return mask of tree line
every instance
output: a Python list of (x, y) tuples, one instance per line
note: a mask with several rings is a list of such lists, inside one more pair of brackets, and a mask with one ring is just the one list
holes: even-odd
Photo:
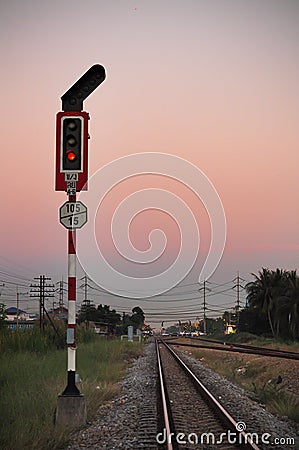
[(132, 309), (132, 314), (122, 314), (117, 313), (115, 309), (110, 310), (110, 305), (103, 305), (101, 304), (96, 307), (95, 305), (82, 305), (79, 315), (78, 319), (78, 323), (84, 323), (88, 326), (89, 322), (96, 322), (108, 325), (108, 332), (114, 334), (122, 335), (123, 334), (127, 334), (128, 326), (133, 326), (135, 333), (137, 329), (141, 329), (144, 324), (145, 315), (142, 309), (138, 305)]
[(290, 339), (295, 340), (299, 339), (299, 278), (295, 270), (288, 271), (279, 269), (273, 270), (266, 268), (262, 268), (258, 275), (252, 274), (255, 280), (246, 284), (245, 288), (247, 293), (247, 305), (244, 309), (240, 311), (239, 331), (247, 331), (256, 334), (268, 334), (276, 338)]

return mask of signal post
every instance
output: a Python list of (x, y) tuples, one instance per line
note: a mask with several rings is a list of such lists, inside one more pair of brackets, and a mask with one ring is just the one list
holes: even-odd
[(100, 65), (94, 65), (61, 97), (63, 111), (57, 113), (56, 120), (56, 168), (55, 191), (66, 191), (69, 200), (60, 207), (60, 223), (68, 229), (68, 321), (66, 342), (68, 350), (67, 355), (67, 384), (62, 394), (58, 396), (56, 415), (56, 424), (73, 427), (82, 425), (86, 423), (86, 407), (85, 398), (76, 385), (76, 258), (76, 230), (82, 227), (87, 221), (87, 209), (83, 202), (76, 202), (76, 193), (88, 189), (88, 128), (89, 114), (83, 110), (83, 101), (104, 81), (106, 76), (104, 67)]

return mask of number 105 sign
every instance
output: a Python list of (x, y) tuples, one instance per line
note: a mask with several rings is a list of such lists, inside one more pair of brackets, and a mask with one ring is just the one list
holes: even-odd
[(87, 222), (87, 207), (83, 203), (79, 201), (73, 202), (68, 201), (63, 204), (60, 208), (60, 222), (65, 228), (70, 229), (78, 229), (83, 227)]

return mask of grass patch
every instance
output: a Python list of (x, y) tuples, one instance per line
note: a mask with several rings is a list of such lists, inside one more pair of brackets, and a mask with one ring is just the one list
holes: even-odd
[[(55, 450), (60, 448), (66, 443), (69, 433), (54, 426), (54, 414), (58, 396), (66, 386), (67, 372), (67, 352), (62, 350), (53, 350), (44, 354), (29, 352), (14, 352), (0, 355), (0, 409), (1, 413), (0, 432), (0, 449), (5, 450)], [(120, 390), (117, 383), (124, 374), (124, 370), (132, 360), (143, 352), (143, 345), (136, 343), (98, 340), (94, 342), (80, 345), (77, 352), (77, 366), (82, 382), (78, 386), (80, 390), (86, 397), (88, 420), (93, 416), (104, 402), (112, 397)]]
[[(0, 330), (0, 353), (26, 352), (39, 353), (44, 354), (49, 351), (66, 348), (66, 337), (67, 324), (63, 321), (53, 319), (52, 322), (55, 326), (55, 330), (48, 321), (46, 324), (44, 330), (40, 330), (37, 322), (32, 329), (14, 331), (8, 330)], [(76, 331), (76, 342), (81, 344), (82, 343), (92, 342), (95, 338), (94, 332), (83, 325), (78, 325)]]
[(251, 383), (252, 387), (252, 391), (254, 394), (254, 399), (258, 401), (267, 405), (271, 411), (280, 415), (287, 417), (297, 423), (299, 423), (299, 404), (297, 400), (293, 397), (282, 390), (278, 387), (268, 382), (266, 383), (259, 383)]
[(236, 376), (236, 370), (244, 364), (243, 358), (239, 357), (234, 354), (224, 353), (221, 352), (220, 358), (218, 352), (214, 351), (200, 350), (191, 350), (193, 356), (203, 362), (204, 365), (210, 368), (216, 372), (230, 379), (234, 380)]
[(297, 401), (292, 397), (281, 391), (274, 397), (269, 400), (269, 405), (272, 410), (278, 414), (285, 416), (297, 423), (299, 423), (299, 405)]

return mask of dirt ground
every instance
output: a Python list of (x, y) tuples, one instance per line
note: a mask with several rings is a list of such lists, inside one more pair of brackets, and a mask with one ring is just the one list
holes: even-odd
[[(299, 406), (299, 361), (273, 357), (267, 357), (258, 355), (227, 352), (200, 348), (198, 351), (190, 348), (190, 352), (201, 359), (204, 364), (217, 372), (227, 376), (231, 379), (244, 387), (248, 387), (249, 383), (269, 384), (276, 385), (277, 388), (285, 391), (297, 400)], [(291, 349), (287, 346), (270, 346), (268, 347), (289, 351), (299, 351), (296, 347)], [(181, 342), (187, 343), (185, 340)]]
[[(296, 405), (297, 417), (299, 409), (299, 360), (291, 360), (274, 357), (218, 351), (217, 350), (201, 349), (196, 350), (189, 348), (188, 352), (201, 361), (203, 365), (228, 378), (234, 383), (241, 386), (250, 392), (250, 396), (259, 403), (264, 405), (270, 411), (287, 420), (287, 415), (292, 422), (294, 427), (299, 430), (298, 418), (294, 419), (284, 410), (277, 409), (275, 401), (271, 401), (272, 395), (266, 399), (263, 398), (265, 392), (280, 392), (286, 393), (289, 397), (291, 403)], [(188, 347), (181, 347), (181, 349), (187, 350)]]
[[(242, 355), (241, 360), (243, 366), (248, 367), (253, 364), (263, 368), (263, 371), (257, 376), (261, 382), (271, 382), (276, 384), (280, 384), (280, 388), (294, 396), (299, 400), (299, 361), (295, 360), (290, 360), (273, 357), (268, 357), (252, 355)], [(240, 371), (240, 376), (242, 376), (242, 371)]]

